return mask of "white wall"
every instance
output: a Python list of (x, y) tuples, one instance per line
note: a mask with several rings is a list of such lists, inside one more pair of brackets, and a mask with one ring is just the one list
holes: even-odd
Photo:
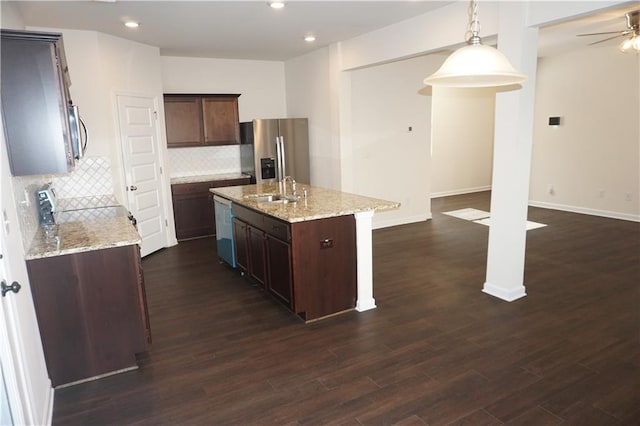
[(374, 228), (424, 220), (431, 217), (430, 204), (430, 155), (431, 133), (431, 97), (422, 93), (424, 87), (423, 80), (428, 73), (433, 72), (441, 65), (442, 59), (433, 55), (399, 61), (383, 65), (351, 71), (351, 124), (352, 152), (350, 170), (354, 174), (353, 191), (359, 194), (401, 202), (401, 209), (374, 216)]
[[(538, 63), (538, 74), (530, 196), (532, 204), (575, 211), (636, 220), (640, 220), (639, 192), (640, 188), (640, 133), (638, 125), (640, 114), (639, 96), (640, 56), (629, 54), (622, 54), (614, 47), (607, 45), (590, 47), (540, 59)], [(548, 126), (548, 116), (561, 116), (562, 124), (556, 128)], [(553, 195), (548, 192), (548, 185), (553, 185)]]
[(490, 189), (492, 176), (495, 98), (495, 91), (479, 89), (433, 88), (432, 131), (431, 196), (435, 197)]
[(165, 93), (218, 93), (241, 94), (238, 99), (239, 109), (239, 118), (241, 122), (261, 118), (279, 118), (287, 116), (285, 90), (284, 63), (275, 61), (234, 60), (226, 59), (173, 57), (162, 56), (161, 60), (162, 78), (162, 86)]
[(309, 117), (310, 180), (312, 185), (336, 189), (340, 188), (339, 174), (340, 156), (338, 146), (332, 142), (335, 136), (332, 121), (331, 97), (332, 93), (330, 77), (330, 55), (329, 48), (324, 48), (285, 62), (287, 108), (288, 117)]

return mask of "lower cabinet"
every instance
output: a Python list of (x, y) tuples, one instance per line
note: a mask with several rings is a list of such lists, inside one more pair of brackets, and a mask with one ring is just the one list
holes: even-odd
[(262, 230), (248, 224), (247, 229), (247, 238), (249, 254), (250, 264), (251, 265), (248, 271), (251, 278), (252, 278), (264, 288), (266, 285), (266, 249), (265, 245), (266, 235)]
[(240, 185), (244, 185), (249, 183), (249, 178), (244, 178), (201, 182), (178, 184), (171, 185), (176, 234), (177, 240), (182, 240), (214, 235), (215, 233), (215, 218), (213, 202), (213, 194), (209, 193), (209, 188)]
[(234, 203), (234, 236), (236, 243), (236, 258), (239, 267), (247, 272), (248, 277), (261, 285), (273, 296), (306, 321), (315, 319), (351, 309), (355, 307), (357, 287), (356, 260), (355, 218), (351, 215), (293, 223), (288, 223)]
[(269, 284), (268, 288), (270, 293), (281, 301), (290, 308), (293, 308), (293, 288), (291, 268), (291, 245), (272, 236), (267, 235), (266, 242), (268, 257), (268, 280)]
[(151, 343), (151, 336), (139, 249), (137, 245), (126, 246), (31, 260), (27, 264), (34, 304), (44, 350), (47, 367), (53, 386), (57, 386), (137, 366), (135, 354), (146, 351)]

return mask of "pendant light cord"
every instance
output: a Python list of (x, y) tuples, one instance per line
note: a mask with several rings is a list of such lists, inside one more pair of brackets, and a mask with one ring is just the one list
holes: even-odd
[(481, 28), (478, 16), (478, 4), (476, 0), (471, 0), (469, 6), (468, 10), (469, 20), (468, 28), (465, 34), (465, 39), (467, 40), (467, 44), (473, 45), (477, 45), (481, 44), (481, 39), (479, 35), (480, 29)]

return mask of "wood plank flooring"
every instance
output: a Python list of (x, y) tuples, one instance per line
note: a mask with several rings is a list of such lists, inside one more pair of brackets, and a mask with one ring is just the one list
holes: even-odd
[(525, 283), (528, 296), (510, 304), (480, 292), (485, 278), (488, 227), (441, 214), (446, 211), (470, 207), (489, 211), (489, 192), (433, 199), (433, 220), (374, 231), (374, 295), (379, 308), (363, 313), (352, 312), (307, 325), (233, 271), (218, 263), (213, 238), (184, 242), (143, 259), (153, 339), (152, 350), (140, 356), (139, 370), (55, 391), (54, 420), (55, 425), (295, 425), (333, 424), (350, 425), (640, 425), (640, 224), (530, 207), (529, 219), (549, 226), (528, 232)]

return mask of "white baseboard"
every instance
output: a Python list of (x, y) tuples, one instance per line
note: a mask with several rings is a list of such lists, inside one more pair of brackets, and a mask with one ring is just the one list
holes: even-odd
[(512, 289), (507, 289), (485, 282), (482, 292), (509, 302), (513, 301), (526, 296), (525, 286), (520, 286), (516, 288)]
[(375, 215), (372, 225), (372, 229), (380, 229), (395, 226), (413, 223), (426, 221), (432, 219), (432, 215), (430, 211), (428, 214), (424, 214), (407, 217), (398, 218), (385, 220), (377, 220)]
[(490, 185), (486, 186), (476, 187), (470, 188), (458, 189), (454, 190), (437, 192), (432, 193), (430, 197), (432, 198), (436, 198), (455, 195), (460, 195), (469, 193), (482, 192), (491, 190), (491, 186)]
[(529, 200), (529, 206), (557, 210), (603, 217), (631, 221), (636, 222), (640, 222), (640, 215), (636, 215), (617, 212), (602, 210), (567, 205)]
[(52, 424), (54, 404), (54, 395), (55, 391), (53, 387), (52, 388), (51, 383), (49, 380), (49, 394), (47, 400), (48, 404), (43, 414), (42, 425), (50, 425)]

